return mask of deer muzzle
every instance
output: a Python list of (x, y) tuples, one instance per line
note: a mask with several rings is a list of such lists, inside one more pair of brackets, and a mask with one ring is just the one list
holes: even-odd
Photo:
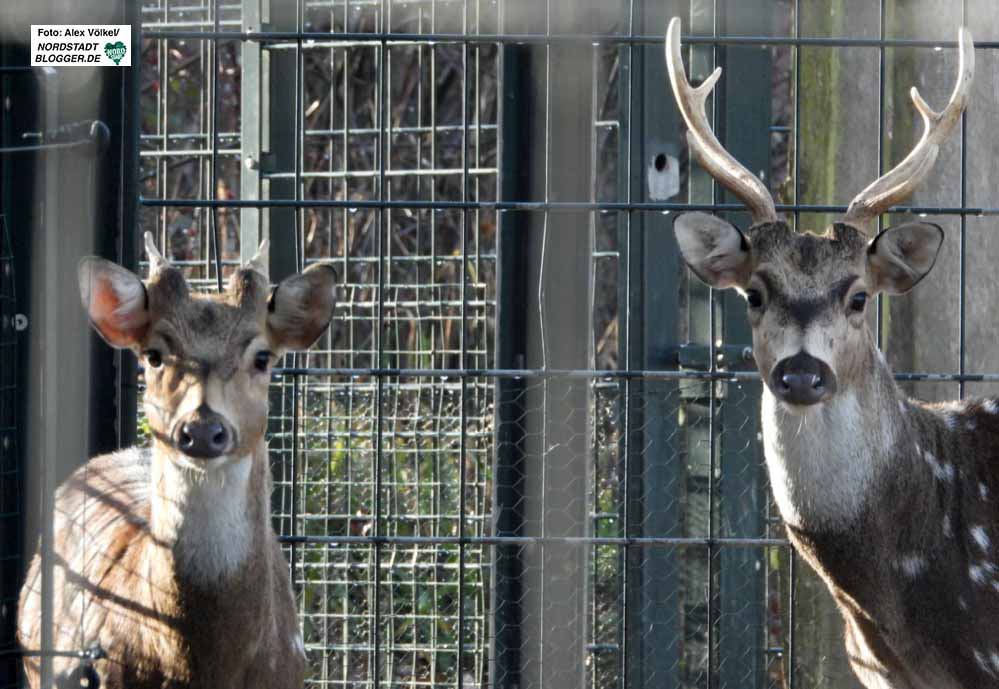
[(187, 456), (200, 459), (215, 459), (227, 453), (234, 444), (234, 435), (220, 415), (208, 408), (202, 406), (176, 427), (173, 440), (175, 447)]
[(782, 360), (773, 368), (770, 378), (770, 388), (779, 399), (789, 404), (803, 406), (812, 405), (829, 399), (836, 392), (836, 378), (830, 367), (824, 362), (803, 351)]

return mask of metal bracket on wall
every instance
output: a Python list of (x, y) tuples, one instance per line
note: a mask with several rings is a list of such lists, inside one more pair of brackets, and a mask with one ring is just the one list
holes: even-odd
[(111, 135), (109, 127), (103, 122), (99, 120), (86, 120), (61, 125), (57, 127), (39, 132), (28, 132), (22, 135), (22, 139), (33, 140), (38, 142), (22, 146), (0, 147), (0, 154), (7, 154), (43, 151), (53, 149), (81, 148), (92, 146), (94, 156), (101, 155), (108, 147)]

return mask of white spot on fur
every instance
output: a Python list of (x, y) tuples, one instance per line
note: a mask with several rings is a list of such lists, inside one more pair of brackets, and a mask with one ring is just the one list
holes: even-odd
[(973, 654), (975, 658), (976, 662), (983, 671), (991, 675), (995, 673), (993, 670), (986, 655), (978, 649), (973, 649)]
[(919, 555), (908, 555), (899, 558), (899, 567), (905, 574), (911, 578), (915, 578), (925, 571), (927, 564), (925, 558)]
[(966, 430), (972, 431), (976, 429), (976, 424), (974, 420), (970, 420), (966, 422), (965, 426)]
[(999, 404), (993, 399), (987, 399), (982, 402), (982, 409), (988, 413), (993, 414), (999, 413)]
[(946, 481), (953, 481), (954, 469), (952, 465), (944, 461), (939, 461), (930, 451), (923, 451), (923, 460), (929, 465), (936, 479)]
[(958, 602), (959, 606), (963, 611), (967, 611), (969, 608), (968, 604), (966, 600), (963, 596), (958, 596)]
[(975, 584), (983, 585), (986, 580), (986, 574), (984, 569), (981, 565), (973, 564), (969, 566), (969, 577)]
[(942, 522), (942, 530), (945, 537), (950, 538), (953, 536), (951, 521), (949, 515), (944, 515)]
[(303, 639), (301, 633), (297, 633), (292, 636), (291, 640), (291, 644), (292, 648), (304, 658), (306, 655)]
[(980, 499), (985, 500), (988, 498), (988, 490), (987, 486), (983, 483), (979, 482), (978, 486), (978, 490)]
[(980, 549), (984, 552), (988, 551), (990, 544), (990, 540), (984, 528), (977, 524), (976, 526), (972, 527), (969, 532), (972, 538)]

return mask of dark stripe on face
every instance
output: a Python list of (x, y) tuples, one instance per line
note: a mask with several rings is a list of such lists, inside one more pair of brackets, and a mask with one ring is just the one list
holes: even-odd
[(789, 318), (803, 330), (825, 310), (829, 308), (836, 308), (842, 304), (852, 286), (859, 278), (855, 275), (849, 275), (835, 282), (825, 296), (810, 298), (803, 298), (795, 299), (777, 289), (777, 282), (773, 276), (761, 270), (756, 274), (766, 288), (769, 299), (783, 307), (787, 313)]
[(817, 317), (830, 303), (830, 299), (826, 297), (820, 297), (815, 299), (808, 299), (786, 300), (786, 307), (791, 319), (797, 323), (802, 330), (806, 329), (809, 323)]

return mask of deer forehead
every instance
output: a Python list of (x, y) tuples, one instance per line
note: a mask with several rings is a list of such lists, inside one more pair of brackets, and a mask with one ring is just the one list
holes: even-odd
[(747, 233), (753, 252), (757, 271), (771, 282), (768, 286), (789, 294), (818, 296), (849, 277), (863, 274), (868, 239), (855, 229), (847, 225), (837, 224), (827, 236), (793, 232), (784, 222), (754, 226)]
[(234, 365), (241, 358), (247, 347), (255, 341), (265, 339), (265, 309), (247, 309), (227, 303), (224, 295), (193, 295), (184, 299), (173, 302), (166, 308), (160, 310), (151, 331), (152, 335), (160, 335), (180, 350), (173, 353), (185, 359), (196, 359), (203, 362), (216, 365), (227, 363)]

